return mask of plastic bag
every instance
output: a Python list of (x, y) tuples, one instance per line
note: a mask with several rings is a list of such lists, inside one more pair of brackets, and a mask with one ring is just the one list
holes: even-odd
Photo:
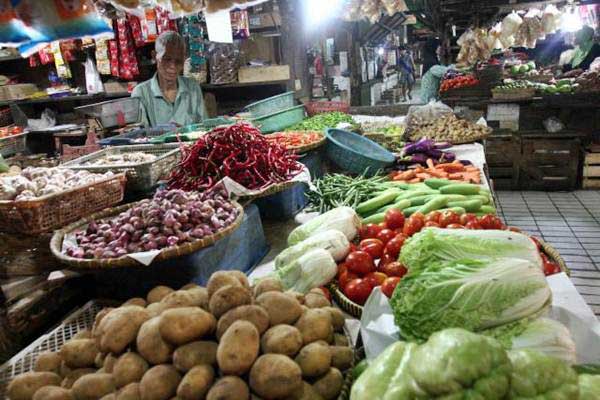
[(86, 89), (88, 94), (94, 94), (104, 92), (104, 87), (101, 79), (95, 64), (92, 59), (88, 56), (84, 64), (86, 83)]
[(516, 34), (519, 28), (523, 24), (523, 19), (514, 11), (508, 15), (503, 19), (502, 24), (502, 35), (506, 37), (512, 36)]
[(322, 232), (330, 230), (337, 230), (343, 233), (349, 241), (353, 240), (356, 236), (361, 223), (360, 219), (354, 209), (347, 207), (339, 207), (322, 214), (298, 227), (291, 232), (288, 237), (288, 245), (292, 246), (301, 242), (313, 235)]
[(331, 229), (311, 236), (305, 240), (297, 244), (282, 251), (275, 259), (275, 268), (279, 269), (293, 262), (307, 252), (316, 248), (320, 248), (328, 251), (335, 261), (341, 261), (349, 254), (350, 244), (347, 238), (341, 231)]
[(563, 123), (556, 117), (551, 117), (543, 121), (543, 124), (545, 128), (548, 133), (557, 133), (565, 129), (565, 127)]
[(406, 134), (410, 133), (414, 130), (430, 124), (434, 122), (438, 119), (446, 115), (454, 115), (453, 109), (439, 101), (432, 101), (427, 104), (422, 106), (410, 106), (406, 119), (406, 126), (407, 124)]
[(541, 18), (542, 28), (545, 34), (554, 33), (559, 28), (561, 15), (560, 11), (559, 11), (554, 4), (549, 4), (545, 9)]
[(589, 70), (589, 71), (594, 72), (600, 72), (600, 57), (597, 57), (591, 64)]

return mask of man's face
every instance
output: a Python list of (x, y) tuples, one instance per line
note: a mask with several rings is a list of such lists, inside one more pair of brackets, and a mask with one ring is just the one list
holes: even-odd
[(183, 72), (185, 57), (183, 48), (178, 46), (173, 46), (168, 48), (162, 58), (157, 61), (157, 68), (159, 76), (166, 81), (172, 82), (176, 80), (179, 75)]

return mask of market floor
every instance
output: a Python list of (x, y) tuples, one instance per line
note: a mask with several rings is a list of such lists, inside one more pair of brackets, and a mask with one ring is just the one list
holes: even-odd
[(504, 219), (506, 224), (518, 227), (531, 234), (542, 238), (560, 252), (571, 271), (571, 278), (580, 293), (593, 310), (596, 315), (600, 317), (600, 191), (579, 191), (567, 193), (554, 193), (522, 191), (497, 191), (497, 195), (499, 213)]

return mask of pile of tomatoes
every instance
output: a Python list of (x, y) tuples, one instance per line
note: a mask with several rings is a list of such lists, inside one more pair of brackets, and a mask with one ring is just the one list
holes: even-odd
[[(391, 297), (394, 290), (400, 281), (408, 272), (406, 268), (398, 262), (398, 256), (406, 240), (426, 227), (433, 227), (451, 229), (494, 230), (509, 230), (520, 232), (518, 228), (507, 227), (496, 215), (487, 215), (480, 217), (469, 213), (460, 215), (452, 211), (434, 211), (426, 215), (416, 213), (407, 218), (400, 210), (391, 209), (386, 213), (384, 222), (380, 224), (371, 224), (363, 225), (359, 232), (358, 244), (352, 244), (350, 252), (343, 262), (338, 265), (337, 284), (346, 297), (355, 303), (363, 305), (366, 301), (374, 288), (380, 286), (382, 291), (387, 297)], [(540, 243), (537, 239), (531, 238), (537, 245), (544, 263), (544, 271), (547, 276), (560, 272), (560, 267), (543, 253)]]
[(11, 136), (20, 134), (24, 132), (23, 128), (22, 128), (18, 126), (8, 126), (6, 127), (1, 127), (0, 130), (0, 138), (3, 138)]
[(476, 86), (481, 82), (472, 75), (467, 75), (465, 76), (459, 76), (451, 79), (447, 79), (442, 82), (440, 89), (441, 93), (452, 89), (456, 89), (465, 87)]

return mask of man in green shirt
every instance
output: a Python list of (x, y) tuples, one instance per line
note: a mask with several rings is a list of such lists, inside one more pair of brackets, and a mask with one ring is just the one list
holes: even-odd
[(188, 125), (200, 122), (207, 117), (201, 87), (195, 80), (181, 76), (184, 66), (186, 49), (184, 39), (177, 32), (165, 32), (157, 38), (155, 45), (157, 68), (157, 73), (149, 80), (138, 84), (134, 89), (131, 96), (139, 98), (142, 116), (142, 121), (146, 127), (154, 127), (161, 125), (174, 123), (180, 126)]

